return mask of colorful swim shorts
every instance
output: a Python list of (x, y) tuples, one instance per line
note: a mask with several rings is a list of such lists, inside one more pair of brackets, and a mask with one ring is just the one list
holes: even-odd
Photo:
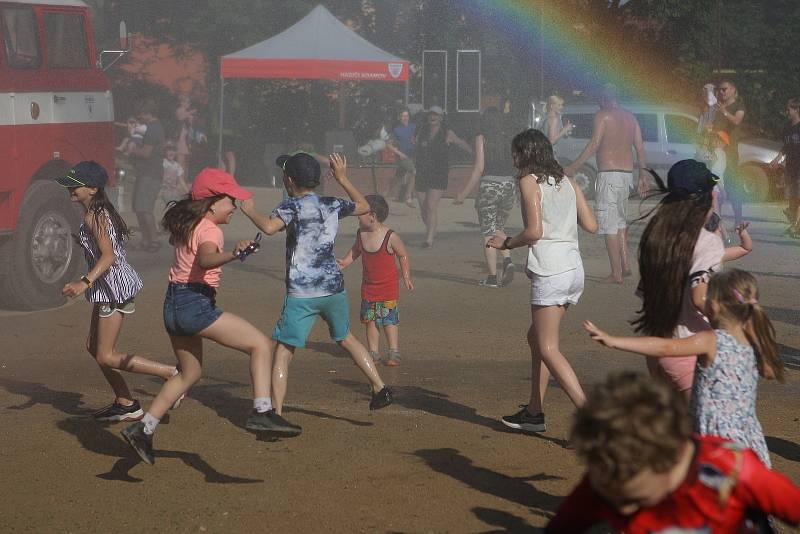
[(382, 326), (395, 325), (399, 324), (399, 316), (398, 301), (396, 300), (370, 302), (362, 299), (361, 304), (360, 319), (362, 323), (374, 322), (378, 326)]

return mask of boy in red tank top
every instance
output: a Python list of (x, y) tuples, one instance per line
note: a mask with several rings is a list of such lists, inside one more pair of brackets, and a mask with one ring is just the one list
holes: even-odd
[(378, 327), (383, 327), (389, 348), (385, 365), (396, 366), (400, 364), (399, 339), (399, 311), (398, 307), (399, 291), (399, 283), (397, 267), (395, 261), (399, 261), (405, 286), (409, 290), (414, 290), (406, 248), (399, 236), (383, 224), (388, 215), (389, 207), (384, 197), (377, 195), (367, 195), (366, 199), (370, 207), (370, 213), (358, 216), (359, 228), (354, 245), (345, 257), (338, 261), (340, 268), (344, 269), (360, 256), (362, 257), (363, 275), (361, 294), (362, 299), (360, 316), (361, 320), (366, 326), (366, 335), (370, 354), (376, 362), (380, 362)]

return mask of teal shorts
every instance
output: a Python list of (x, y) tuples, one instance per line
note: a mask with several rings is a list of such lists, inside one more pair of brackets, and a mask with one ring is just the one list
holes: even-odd
[(348, 336), (350, 329), (349, 308), (346, 290), (336, 294), (322, 297), (306, 298), (300, 298), (286, 295), (282, 313), (272, 333), (273, 339), (286, 345), (300, 348), (304, 347), (308, 336), (318, 315), (328, 324), (331, 339), (338, 342)]

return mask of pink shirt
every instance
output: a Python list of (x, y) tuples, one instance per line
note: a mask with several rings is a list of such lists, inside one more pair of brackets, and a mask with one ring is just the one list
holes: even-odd
[[(706, 330), (712, 330), (708, 320), (692, 303), (691, 294), (692, 288), (701, 283), (707, 283), (712, 272), (721, 271), (724, 252), (724, 245), (720, 237), (716, 234), (702, 229), (695, 245), (689, 277), (689, 282), (683, 290), (683, 294), (679, 318), (673, 337), (678, 338), (685, 338)], [(688, 357), (647, 358), (648, 367), (652, 374), (660, 375), (666, 378), (682, 391), (691, 390), (696, 362), (696, 355)]]
[(222, 268), (203, 269), (197, 262), (197, 251), (202, 243), (213, 242), (219, 251), (224, 250), (224, 234), (217, 224), (204, 217), (198, 224), (193, 231), (188, 245), (182, 245), (174, 247), (175, 259), (169, 274), (169, 281), (177, 283), (201, 283), (216, 288), (219, 284)]

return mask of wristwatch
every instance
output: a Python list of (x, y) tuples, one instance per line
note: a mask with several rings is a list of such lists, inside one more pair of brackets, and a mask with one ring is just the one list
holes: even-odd
[(505, 239), (503, 242), (503, 249), (505, 250), (510, 250), (509, 243), (511, 241), (512, 237), (509, 236), (505, 238)]
[(87, 288), (91, 288), (92, 286), (92, 281), (87, 277), (89, 276), (83, 275), (85, 276), (81, 276), (80, 281), (84, 282), (87, 286)]

